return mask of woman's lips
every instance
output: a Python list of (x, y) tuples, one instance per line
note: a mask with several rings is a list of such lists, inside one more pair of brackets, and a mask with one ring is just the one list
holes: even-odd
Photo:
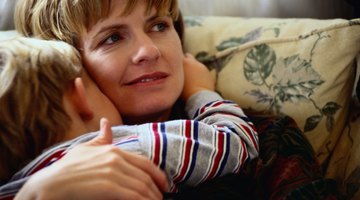
[(168, 77), (168, 75), (167, 73), (159, 72), (154, 72), (156, 73), (146, 74), (144, 75), (134, 79), (125, 84), (126, 85), (146, 84), (153, 83), (163, 79), (167, 77)]

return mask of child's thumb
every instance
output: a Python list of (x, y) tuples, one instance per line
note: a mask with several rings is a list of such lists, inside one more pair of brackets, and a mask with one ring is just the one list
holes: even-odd
[(102, 145), (107, 145), (112, 143), (112, 132), (111, 127), (108, 120), (105, 118), (101, 118), (100, 123), (100, 133), (94, 138), (86, 143), (88, 145), (95, 145), (93, 146)]

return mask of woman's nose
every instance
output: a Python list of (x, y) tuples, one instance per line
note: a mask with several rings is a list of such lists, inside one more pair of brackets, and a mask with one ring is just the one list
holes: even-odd
[(139, 64), (149, 62), (155, 60), (159, 58), (161, 54), (159, 49), (157, 45), (153, 42), (151, 38), (147, 36), (142, 36), (139, 40), (138, 38), (137, 44), (135, 48), (136, 49), (134, 54), (132, 58), (133, 63), (135, 64)]

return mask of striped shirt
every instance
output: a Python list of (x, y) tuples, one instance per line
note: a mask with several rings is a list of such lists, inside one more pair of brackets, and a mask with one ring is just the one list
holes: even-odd
[[(230, 101), (223, 100), (217, 93), (208, 91), (203, 91), (192, 96), (187, 103), (186, 110), (189, 116), (193, 116), (192, 120), (176, 120), (159, 123), (151, 123), (129, 126), (117, 126), (112, 128), (113, 134), (113, 144), (121, 149), (143, 155), (150, 159), (154, 163), (164, 170), (167, 175), (172, 191), (176, 191), (176, 186), (183, 184), (194, 186), (207, 180), (231, 173), (238, 173), (241, 169), (244, 163), (258, 156), (258, 137), (253, 125), (244, 114), (241, 108), (236, 104)], [(6, 184), (0, 187), (0, 199), (12, 199), (32, 174), (53, 163), (60, 159), (72, 148), (79, 144), (91, 140), (99, 133), (95, 132), (83, 135), (77, 138), (55, 146), (47, 150), (30, 163), (24, 168), (13, 176), (11, 180)]]

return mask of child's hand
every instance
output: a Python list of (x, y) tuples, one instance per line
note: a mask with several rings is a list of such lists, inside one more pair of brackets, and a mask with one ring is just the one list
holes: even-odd
[(91, 146), (101, 145), (105, 145), (112, 144), (112, 138), (113, 140), (112, 133), (112, 132), (110, 124), (107, 118), (101, 118), (100, 123), (100, 132), (98, 136), (87, 142), (84, 144)]
[(207, 70), (206, 66), (201, 63), (194, 58), (191, 54), (187, 53), (184, 57), (183, 61), (184, 69), (185, 82), (183, 90), (182, 95), (183, 100), (187, 101), (192, 95), (202, 90), (209, 90), (214, 91), (215, 89), (215, 80), (208, 69)]
[(39, 199), (43, 198), (50, 199), (86, 199), (90, 200), (95, 199), (150, 199), (155, 200), (162, 199), (162, 192), (168, 191), (167, 179), (165, 174), (147, 158), (124, 151), (114, 146), (110, 145), (112, 141), (112, 132), (108, 120), (102, 118), (100, 134), (92, 140), (74, 147), (62, 158), (58, 161), (34, 174), (21, 189), (14, 199)]

